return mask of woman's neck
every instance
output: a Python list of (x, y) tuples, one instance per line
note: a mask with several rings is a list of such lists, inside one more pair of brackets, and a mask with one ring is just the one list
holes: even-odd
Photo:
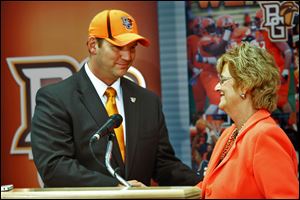
[(237, 130), (240, 132), (243, 128), (248, 119), (255, 113), (257, 112), (257, 109), (255, 109), (251, 107), (247, 107), (246, 109), (239, 110), (233, 118), (232, 116), (232, 120), (233, 120), (235, 125), (236, 125)]

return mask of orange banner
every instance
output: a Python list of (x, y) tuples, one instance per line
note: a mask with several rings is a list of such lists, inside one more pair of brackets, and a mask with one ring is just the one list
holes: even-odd
[(35, 2), (37, 1), (15, 2), (3, 1), (1, 5), (1, 185), (12, 184), (16, 187), (37, 187), (41, 185), (32, 158), (30, 142), (30, 126), (35, 104), (35, 94), (38, 88), (44, 85), (64, 79), (76, 71), (81, 67), (88, 55), (86, 44), (89, 24), (92, 18), (99, 12), (105, 9), (120, 9), (126, 11), (136, 19), (140, 34), (148, 38), (151, 42), (150, 47), (146, 48), (141, 46), (137, 46), (137, 56), (128, 77), (160, 95), (160, 73), (158, 39), (157, 8), (156, 2), (140, 2), (136, 1), (130, 2), (103, 1), (95, 2), (61, 2), (57, 1)]

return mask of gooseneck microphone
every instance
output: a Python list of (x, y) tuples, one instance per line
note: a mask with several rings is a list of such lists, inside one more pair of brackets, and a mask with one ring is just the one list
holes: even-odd
[(110, 163), (111, 156), (113, 145), (113, 139), (115, 136), (113, 130), (115, 128), (119, 127), (121, 124), (123, 120), (122, 116), (119, 114), (115, 114), (110, 116), (107, 122), (102, 126), (96, 132), (90, 139), (89, 146), (93, 156), (96, 161), (102, 166), (104, 166), (98, 159), (95, 155), (94, 150), (93, 152), (92, 144), (93, 142), (98, 140), (108, 135), (108, 142), (105, 157), (105, 165), (110, 174), (114, 177), (118, 179), (118, 181), (127, 187), (131, 187), (133, 186), (129, 183), (119, 175), (116, 171), (116, 169), (113, 169)]
[(119, 114), (113, 114), (115, 115), (111, 115), (105, 124), (98, 129), (95, 134), (91, 137), (90, 142), (93, 142), (100, 139), (100, 138), (104, 137), (114, 131), (113, 130), (113, 129), (119, 127), (121, 124), (123, 120), (122, 116)]

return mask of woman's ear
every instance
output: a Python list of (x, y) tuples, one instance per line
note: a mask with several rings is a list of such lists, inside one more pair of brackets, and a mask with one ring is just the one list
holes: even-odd
[(240, 88), (239, 90), (239, 94), (242, 99), (246, 99), (247, 91), (248, 91), (247, 88)]

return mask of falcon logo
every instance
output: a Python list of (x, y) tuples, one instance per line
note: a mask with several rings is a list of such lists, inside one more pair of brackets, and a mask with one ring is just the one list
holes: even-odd
[(295, 16), (297, 12), (299, 16), (299, 7), (295, 2), (291, 1), (287, 2), (281, 2), (283, 3), (275, 2), (265, 2), (261, 3), (261, 7), (263, 10), (264, 20), (261, 26), (261, 28), (262, 28), (268, 31), (269, 38), (273, 41), (287, 41), (288, 39), (288, 29), (290, 29), (294, 27), (293, 23)]
[(130, 18), (126, 17), (122, 17), (121, 20), (122, 18), (122, 22), (125, 27), (127, 30), (131, 30), (133, 25), (132, 22), (132, 20)]

